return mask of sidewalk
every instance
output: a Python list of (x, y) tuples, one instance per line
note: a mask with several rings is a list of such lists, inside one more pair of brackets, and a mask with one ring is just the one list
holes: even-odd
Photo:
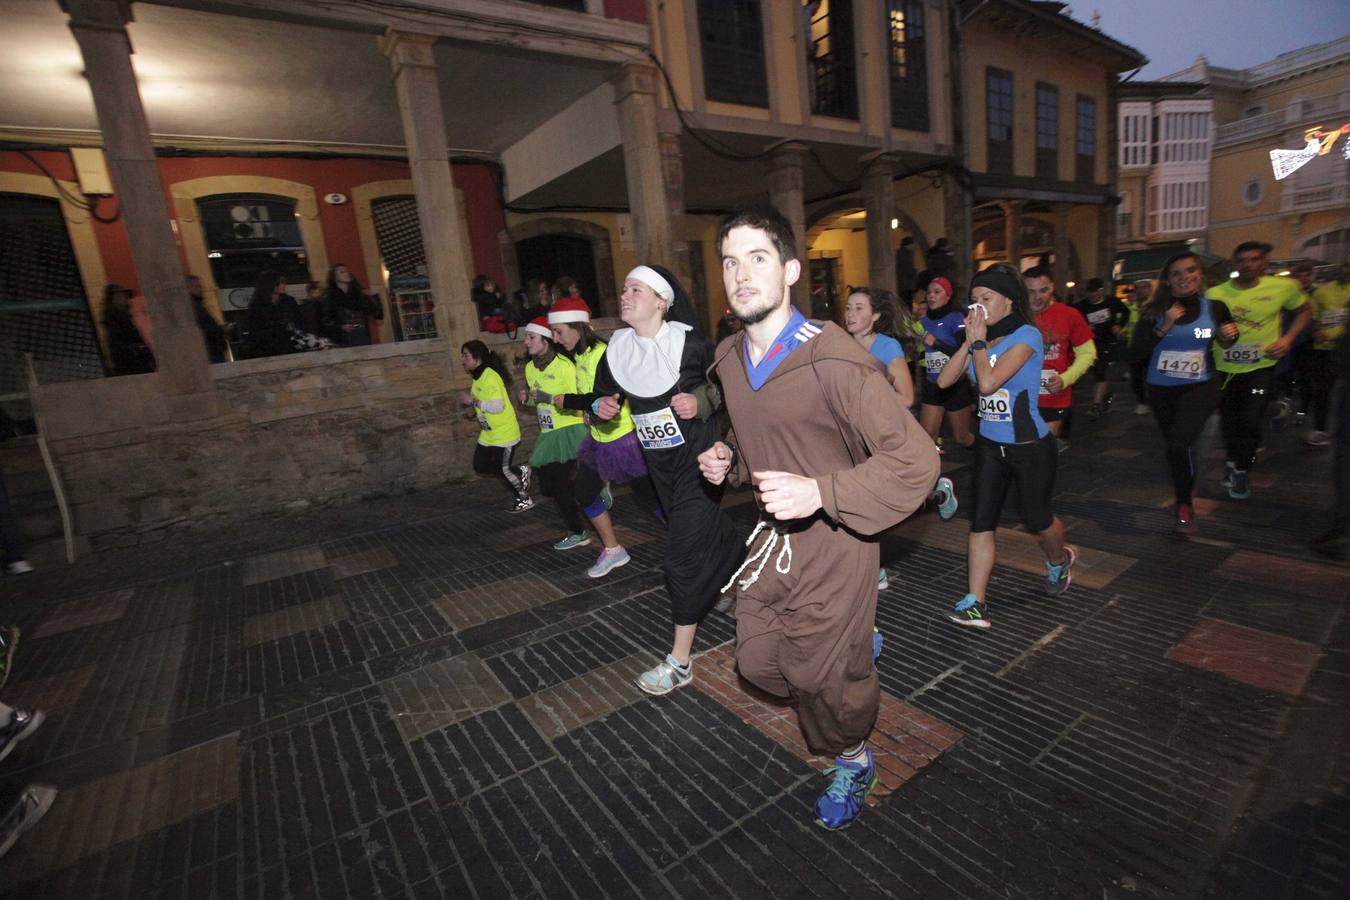
[[(944, 612), (964, 591), (965, 522), (922, 511), (882, 539), (892, 587), (880, 597), (882, 711), (875, 740), (882, 782), (869, 810), (846, 832), (826, 833), (809, 821), (826, 763), (806, 753), (792, 711), (753, 695), (732, 669), (733, 621), (714, 612), (700, 630), (694, 688), (650, 699), (631, 680), (668, 650), (669, 621), (661, 575), (662, 531), (621, 494), (614, 515), (634, 561), (598, 582), (585, 576), (597, 548), (553, 552), (560, 531), (548, 502), (512, 517), (496, 484), (455, 486), (116, 553), (0, 582), (0, 609), (25, 632), (3, 701), (46, 708), (50, 719), (0, 767), (5, 797), (29, 780), (60, 787), (54, 808), (0, 863), (0, 890), (9, 896), (353, 897), (1170, 896), (1341, 896), (1350, 880), (1350, 723), (1350, 569), (1302, 549), (1324, 525), (1329, 452), (1304, 449), (1293, 434), (1270, 435), (1249, 502), (1229, 501), (1216, 486), (1222, 459), (1205, 455), (1197, 535), (1175, 539), (1157, 427), (1125, 408), (1080, 425), (1073, 449), (1061, 458), (1056, 506), (1082, 556), (1070, 592), (1046, 598), (1034, 543), (1007, 518), (991, 592), (993, 628), (983, 633), (947, 625)], [(733, 494), (725, 505), (745, 528), (754, 523), (749, 495)], [(952, 452), (944, 466), (966, 487), (965, 455)]]

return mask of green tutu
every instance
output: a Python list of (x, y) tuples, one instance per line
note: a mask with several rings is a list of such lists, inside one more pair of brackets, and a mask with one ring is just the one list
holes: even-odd
[(535, 444), (529, 460), (530, 466), (536, 468), (551, 464), (571, 462), (576, 459), (578, 448), (587, 432), (586, 426), (578, 424), (564, 427), (545, 432), (541, 432)]

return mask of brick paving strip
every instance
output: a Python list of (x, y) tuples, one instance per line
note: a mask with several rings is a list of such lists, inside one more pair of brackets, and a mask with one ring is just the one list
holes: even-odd
[(1321, 655), (1314, 645), (1265, 631), (1210, 618), (1202, 618), (1193, 630), (1167, 654), (1167, 658), (1221, 674), (1238, 681), (1266, 690), (1277, 691), (1292, 696), (1300, 696)]
[[(874, 807), (881, 798), (894, 792), (961, 739), (960, 732), (883, 691), (877, 723), (869, 741), (878, 770), (878, 784), (867, 801)], [(692, 685), (724, 706), (742, 720), (777, 743), (794, 756), (822, 772), (834, 763), (833, 758), (817, 756), (808, 750), (798, 725), (795, 709), (761, 693), (741, 679), (735, 670), (734, 647), (724, 645), (697, 657), (695, 678)]]

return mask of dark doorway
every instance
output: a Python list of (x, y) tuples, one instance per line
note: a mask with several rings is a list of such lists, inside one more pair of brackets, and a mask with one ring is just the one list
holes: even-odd
[(829, 321), (838, 321), (841, 317), (841, 305), (839, 301), (837, 283), (838, 274), (837, 265), (839, 261), (833, 258), (820, 258), (809, 260), (811, 317), (818, 320)]
[(542, 279), (551, 285), (561, 276), (568, 275), (576, 280), (584, 298), (591, 307), (593, 314), (599, 315), (599, 296), (592, 241), (586, 238), (566, 235), (541, 235), (518, 241), (515, 245), (522, 289), (531, 279)]

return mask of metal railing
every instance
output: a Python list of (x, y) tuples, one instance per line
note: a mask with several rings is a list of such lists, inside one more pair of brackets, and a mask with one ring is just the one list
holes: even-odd
[[(1318, 124), (1318, 118), (1350, 113), (1350, 91), (1344, 91), (1337, 94), (1330, 94), (1294, 102), (1282, 109), (1220, 125), (1215, 128), (1213, 146), (1217, 148), (1281, 132), (1305, 124)], [(1320, 124), (1336, 128), (1342, 123), (1329, 121)]]

